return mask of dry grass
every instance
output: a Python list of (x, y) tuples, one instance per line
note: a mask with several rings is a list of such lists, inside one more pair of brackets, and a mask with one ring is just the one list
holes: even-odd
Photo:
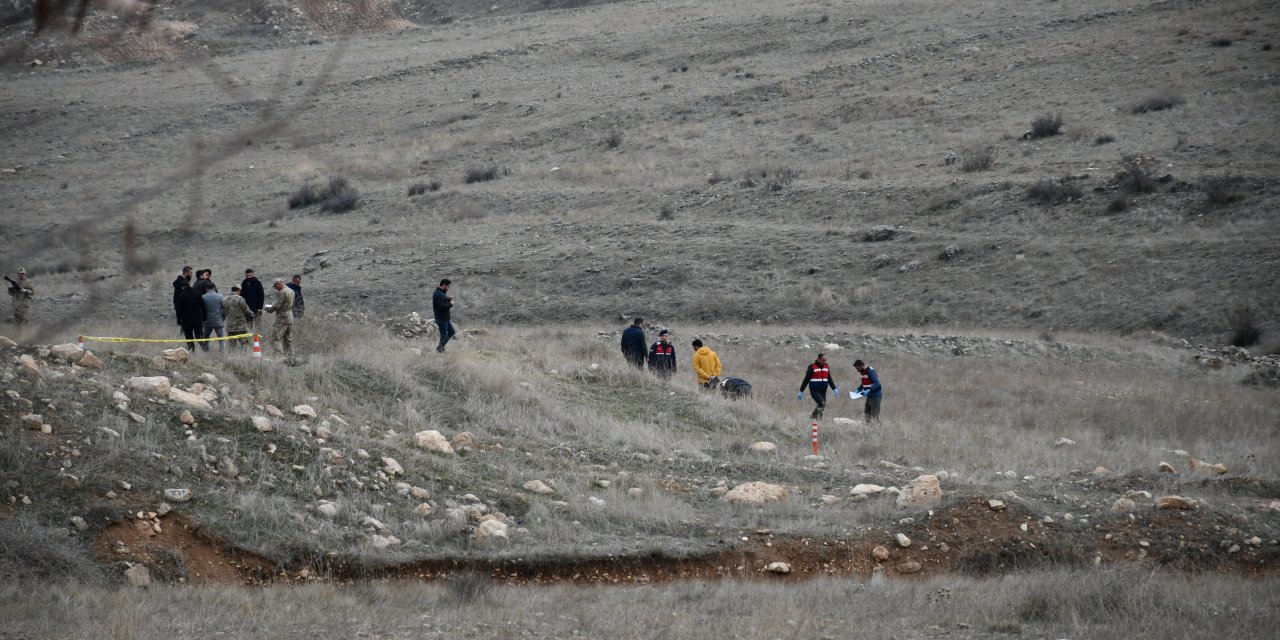
[[(749, 640), (784, 637), (893, 637), (919, 640), (936, 636), (939, 628), (969, 637), (1084, 637), (1105, 639), (1205, 636), (1233, 640), (1266, 637), (1280, 596), (1273, 582), (1206, 575), (1192, 582), (1180, 576), (1126, 572), (1042, 572), (988, 580), (946, 579), (860, 583), (846, 580), (818, 580), (800, 583), (701, 583), (603, 588), (492, 586), (481, 578), (461, 575), (446, 584), (365, 583), (343, 588), (319, 585), (253, 590), (226, 588), (156, 588), (149, 591), (115, 590), (69, 585), (39, 586), (30, 590), (9, 584), (0, 587), (0, 612), (18, 637), (105, 638), (200, 637), (213, 627), (230, 637), (337, 638), (360, 636), (443, 638), (508, 633), (514, 637), (557, 638), (574, 636), (619, 638), (702, 637), (710, 627), (719, 635)], [(429, 621), (420, 613), (430, 609)]]

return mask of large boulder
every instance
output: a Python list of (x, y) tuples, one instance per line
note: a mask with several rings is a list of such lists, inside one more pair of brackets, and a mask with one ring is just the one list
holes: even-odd
[(906, 485), (901, 491), (897, 500), (898, 506), (909, 508), (925, 508), (934, 506), (940, 503), (942, 496), (939, 479), (936, 475), (928, 474), (919, 476)]
[(129, 378), (125, 383), (125, 387), (131, 390), (137, 391), (157, 397), (168, 398), (172, 388), (169, 378), (165, 376), (144, 376)]
[(531, 480), (523, 484), (524, 489), (533, 493), (540, 494), (549, 494), (554, 493), (554, 489), (545, 482), (541, 480)]
[(448, 441), (439, 431), (433, 430), (425, 430), (415, 434), (414, 441), (415, 446), (432, 451), (451, 455), (455, 453), (453, 448)]
[(1175, 495), (1169, 495), (1160, 497), (1156, 499), (1156, 508), (1167, 510), (1190, 510), (1194, 508), (1194, 504), (1190, 499)]
[(388, 476), (404, 475), (404, 470), (400, 463), (393, 458), (389, 457), (382, 457), (382, 461), (384, 465), (383, 470)]
[(271, 421), (269, 418), (261, 416), (251, 416), (250, 421), (251, 425), (258, 431), (262, 433), (267, 433), (273, 431), (273, 426)]
[(500, 520), (494, 519), (488, 519), (480, 522), (472, 536), (477, 539), (508, 539), (508, 525)]
[(65, 343), (51, 346), (49, 350), (51, 355), (60, 359), (75, 362), (79, 360), (84, 353), (78, 344), (74, 343)]
[(186, 348), (178, 347), (180, 348), (162, 350), (160, 356), (163, 360), (180, 363), (186, 363), (189, 359), (189, 353)]
[(724, 494), (720, 499), (724, 502), (733, 504), (762, 505), (767, 503), (783, 501), (788, 497), (789, 493), (785, 487), (756, 481), (737, 485)]
[(105, 366), (102, 360), (89, 351), (85, 351), (77, 363), (82, 367), (93, 369), (101, 369)]
[(211, 411), (212, 407), (208, 401), (204, 397), (176, 388), (170, 388), (168, 398), (172, 401), (178, 402), (194, 408)]
[(303, 404), (294, 406), (293, 413), (303, 418), (311, 419), (315, 419), (317, 416), (315, 409), (309, 405)]
[(19, 367), (22, 373), (32, 378), (41, 378), (41, 371), (40, 367), (32, 356), (27, 354), (24, 354), (19, 357)]

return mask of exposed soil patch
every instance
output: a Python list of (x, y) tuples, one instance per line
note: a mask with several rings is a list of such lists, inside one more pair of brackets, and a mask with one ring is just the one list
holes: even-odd
[[(1257, 545), (1242, 544), (1230, 552), (1221, 543), (1233, 530), (1219, 514), (1197, 511), (1156, 511), (1130, 517), (1118, 515), (1096, 525), (1044, 523), (1014, 505), (995, 512), (984, 500), (970, 499), (941, 508), (925, 521), (868, 533), (852, 540), (778, 537), (765, 528), (744, 534), (722, 551), (688, 558), (671, 558), (655, 555), (585, 559), (567, 558), (532, 560), (433, 560), (374, 570), (339, 564), (325, 566), (299, 565), (276, 571), (273, 563), (259, 556), (227, 547), (181, 515), (127, 521), (102, 531), (93, 546), (101, 559), (146, 563), (162, 579), (184, 577), (195, 583), (258, 585), (318, 580), (345, 582), (363, 579), (444, 580), (467, 574), (482, 574), (504, 584), (645, 584), (689, 580), (739, 579), (804, 580), (822, 576), (876, 577), (931, 576), (953, 573), (989, 576), (1048, 566), (1084, 566), (1094, 563), (1152, 565), (1193, 572), (1216, 571), (1258, 577), (1274, 575), (1280, 564), (1280, 552), (1269, 540)], [(790, 573), (772, 573), (765, 568), (775, 562), (788, 563)], [(909, 548), (897, 545), (895, 533), (904, 533), (912, 540)], [(885, 547), (888, 559), (876, 560), (874, 548)]]

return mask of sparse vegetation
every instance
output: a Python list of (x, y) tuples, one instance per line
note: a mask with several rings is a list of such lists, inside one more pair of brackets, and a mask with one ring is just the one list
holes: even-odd
[(1148, 168), (1150, 161), (1139, 155), (1125, 156), (1121, 163), (1121, 170), (1117, 177), (1117, 186), (1122, 190), (1130, 194), (1147, 193), (1155, 189), (1156, 180), (1151, 174)]
[(659, 220), (664, 221), (669, 221), (674, 219), (674, 209), (669, 205), (663, 205), (660, 210), (658, 217)]
[(778, 191), (788, 186), (798, 177), (799, 173), (791, 167), (779, 165), (765, 165), (748, 170), (743, 177), (743, 186), (752, 187), (762, 183), (770, 191)]
[(1060, 135), (1063, 122), (1063, 117), (1061, 113), (1053, 113), (1039, 116), (1034, 119), (1031, 124), (1030, 133), (1032, 138), (1044, 138)]
[(467, 184), (496, 180), (502, 173), (500, 168), (496, 165), (490, 165), (481, 167), (471, 167), (467, 169), (464, 174), (464, 182)]
[(961, 151), (960, 156), (960, 164), (962, 171), (969, 172), (983, 171), (989, 169), (993, 164), (995, 157), (995, 151), (993, 147), (983, 146), (973, 146)]
[(355, 208), (359, 201), (359, 192), (346, 178), (336, 176), (331, 178), (324, 189), (320, 189), (311, 184), (303, 185), (288, 198), (288, 205), (290, 209), (294, 209), (319, 204), (321, 212), (333, 212), (337, 213), (349, 211)]
[(1131, 113), (1138, 114), (1162, 111), (1183, 105), (1185, 101), (1181, 94), (1171, 91), (1166, 91), (1154, 94), (1135, 103), (1130, 106)]
[(606, 149), (615, 149), (619, 147), (623, 141), (623, 133), (619, 130), (614, 129), (608, 132), (604, 139), (604, 145)]
[(408, 189), (408, 194), (410, 197), (422, 195), (428, 192), (435, 192), (440, 190), (442, 186), (441, 182), (437, 180), (433, 180), (429, 182), (417, 182), (410, 185)]
[(1217, 176), (1205, 179), (1202, 186), (1205, 196), (1207, 205), (1217, 207), (1224, 206), (1235, 202), (1243, 198), (1239, 192), (1240, 178), (1233, 176)]
[(1109, 200), (1108, 204), (1107, 211), (1111, 213), (1118, 213), (1127, 210), (1129, 206), (1129, 197), (1127, 193), (1121, 191), (1113, 194)]
[(1115, 137), (1109, 134), (1104, 134), (1097, 136), (1094, 140), (1094, 145), (1103, 145), (1108, 144), (1115, 141)]
[(1046, 205), (1054, 205), (1079, 200), (1082, 196), (1082, 191), (1078, 186), (1067, 180), (1041, 179), (1029, 187), (1027, 191), (1027, 197), (1034, 202)]
[(1230, 47), (1233, 43), (1232, 39), (1225, 37), (1215, 37), (1210, 40), (1210, 45), (1214, 47)]

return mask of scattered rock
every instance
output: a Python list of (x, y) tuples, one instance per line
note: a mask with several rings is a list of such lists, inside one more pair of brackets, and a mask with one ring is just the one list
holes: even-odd
[(775, 443), (764, 441), (758, 441), (749, 445), (749, 449), (756, 452), (765, 453), (774, 452), (777, 447)]
[(83, 356), (83, 352), (77, 343), (65, 343), (64, 344), (54, 345), (49, 348), (50, 354), (62, 360), (73, 361), (77, 361)]
[(275, 418), (284, 418), (284, 413), (278, 408), (273, 405), (265, 405), (265, 410), (268, 415)]
[(593, 483), (596, 487), (608, 489), (607, 488), (611, 487), (612, 482), (607, 479), (596, 479)]
[(601, 498), (594, 496), (590, 496), (588, 499), (588, 504), (594, 508), (601, 509), (605, 507), (607, 503)]
[(456, 450), (461, 450), (474, 449), (476, 445), (474, 437), (470, 432), (463, 431), (455, 435), (452, 441), (453, 448)]
[(138, 424), (144, 424), (146, 421), (145, 417), (135, 412), (128, 412), (128, 418), (132, 421)]
[(7, 349), (13, 349), (17, 347), (17, 343), (11, 339), (0, 335), (0, 348)]
[(644, 496), (644, 489), (639, 487), (632, 487), (627, 489), (627, 493), (629, 497), (638, 499)]
[(1115, 500), (1112, 505), (1111, 511), (1119, 513), (1127, 513), (1133, 511), (1136, 507), (1135, 502), (1129, 498), (1122, 497)]
[(368, 544), (375, 549), (382, 550), (386, 549), (394, 545), (399, 544), (399, 540), (393, 536), (384, 536), (380, 534), (372, 534), (367, 539)]
[(898, 533), (895, 537), (897, 543), (899, 547), (906, 548), (910, 547), (912, 543), (911, 539), (903, 533)]
[(193, 496), (192, 491), (186, 488), (170, 488), (164, 490), (164, 496), (166, 500), (174, 502), (187, 502), (191, 500)]
[(960, 256), (961, 250), (958, 246), (953, 244), (954, 245), (947, 245), (939, 255), (939, 259), (943, 261), (950, 261)]
[(273, 431), (273, 426), (271, 421), (269, 418), (261, 416), (252, 416), (250, 419), (250, 423), (255, 429), (261, 433), (268, 433)]
[(171, 385), (168, 377), (164, 376), (154, 376), (150, 377), (133, 377), (128, 379), (125, 383), (125, 388), (157, 397), (167, 398), (171, 389)]
[(295, 406), (292, 410), (294, 414), (307, 419), (313, 419), (317, 417), (317, 412), (309, 405), (302, 404)]
[(317, 505), (316, 509), (319, 514), (330, 519), (336, 517), (339, 509), (336, 504), (328, 501), (323, 501)]
[(788, 563), (781, 561), (775, 561), (770, 563), (765, 567), (765, 571), (778, 574), (789, 574), (791, 571), (791, 567)]
[(902, 489), (897, 500), (898, 507), (921, 508), (934, 506), (941, 502), (942, 495), (939, 480), (935, 475), (928, 474), (919, 476)]
[(899, 574), (912, 574), (920, 572), (922, 569), (922, 565), (916, 561), (908, 561), (897, 564), (896, 569)]
[(848, 425), (852, 425), (857, 424), (858, 421), (848, 418), (841, 417), (837, 417), (832, 419), (835, 424)]
[(223, 456), (219, 461), (217, 467), (219, 474), (228, 479), (236, 479), (239, 475), (238, 467), (231, 458)]
[(885, 487), (874, 484), (860, 483), (852, 488), (850, 491), (850, 495), (871, 495), (880, 493), (885, 491)]
[(212, 411), (212, 405), (204, 397), (174, 387), (169, 389), (168, 397), (171, 401), (178, 402), (186, 405), (192, 407), (206, 411)]
[(1054, 447), (1065, 447), (1074, 446), (1077, 444), (1074, 440), (1067, 438), (1063, 437), (1059, 437), (1053, 444)]
[(387, 475), (391, 476), (404, 475), (404, 468), (393, 458), (387, 457), (382, 457), (381, 459), (384, 465), (383, 470)]
[(86, 531), (89, 527), (88, 523), (80, 516), (72, 516), (69, 521), (78, 531)]
[(888, 549), (882, 545), (878, 545), (872, 549), (872, 556), (876, 561), (881, 562), (887, 561), (890, 557), (890, 553)]
[(1228, 469), (1224, 464), (1213, 464), (1204, 462), (1191, 457), (1189, 461), (1189, 465), (1192, 472), (1205, 472), (1220, 475), (1227, 473)]
[(160, 357), (167, 361), (179, 363), (187, 363), (190, 355), (186, 348), (179, 347), (174, 349), (166, 349), (161, 352)]
[(913, 271), (919, 268), (922, 264), (917, 260), (911, 260), (899, 267), (899, 273), (908, 273)]
[(1170, 510), (1190, 510), (1194, 508), (1194, 503), (1190, 500), (1180, 496), (1171, 495), (1157, 498), (1156, 503), (1156, 508)]
[(37, 414), (29, 414), (22, 416), (21, 420), (24, 427), (33, 430), (40, 430), (44, 423), (42, 416)]
[(150, 586), (151, 580), (148, 569), (145, 565), (139, 564), (134, 564), (127, 569), (124, 574), (130, 584), (137, 588), (146, 588)]
[(542, 480), (530, 480), (522, 485), (525, 490), (538, 494), (549, 494), (554, 493), (554, 489)]
[(873, 242), (877, 242), (890, 240), (895, 237), (897, 233), (893, 226), (885, 225), (876, 225), (864, 235), (864, 241)]
[(832, 505), (840, 502), (840, 498), (836, 496), (832, 495), (823, 495), (819, 497), (819, 502), (824, 505)]
[(82, 367), (93, 369), (103, 369), (105, 365), (102, 360), (89, 351), (84, 351), (82, 357), (78, 360), (78, 364)]
[(842, 349), (841, 345), (837, 343), (831, 342), (833, 343), (827, 343), (822, 346), (824, 351), (831, 352), (838, 351)]
[(194, 425), (196, 422), (196, 420), (189, 410), (184, 410), (180, 416), (180, 422), (185, 425)]
[(415, 513), (419, 516), (424, 518), (429, 516), (433, 513), (434, 509), (430, 504), (426, 503), (420, 503), (415, 509)]
[(1105, 477), (1110, 474), (1110, 471), (1104, 467), (1100, 466), (1091, 471), (1089, 475), (1096, 478)]
[(508, 527), (506, 523), (496, 519), (489, 519), (479, 523), (473, 536), (476, 539), (508, 539)]
[(37, 378), (41, 378), (41, 369), (33, 357), (24, 353), (19, 358), (19, 367), (22, 373), (30, 377)]
[(455, 451), (448, 441), (439, 431), (433, 430), (425, 430), (415, 434), (414, 441), (415, 446), (428, 450), (438, 452), (444, 454), (453, 455)]
[(1165, 473), (1175, 473), (1176, 471), (1174, 466), (1167, 462), (1161, 461), (1158, 465), (1158, 471)]
[(988, 504), (989, 508), (993, 511), (1000, 512), (1006, 510), (1006, 504), (1000, 500), (992, 499), (988, 500)]
[(784, 501), (788, 496), (788, 492), (784, 487), (757, 481), (737, 485), (720, 497), (723, 502), (734, 504), (761, 505), (772, 502)]
[(59, 474), (65, 488), (72, 491), (80, 489), (81, 484), (81, 479), (73, 474)]
[(157, 355), (150, 360), (149, 369), (153, 371), (164, 371), (167, 367), (166, 360), (161, 356)]

